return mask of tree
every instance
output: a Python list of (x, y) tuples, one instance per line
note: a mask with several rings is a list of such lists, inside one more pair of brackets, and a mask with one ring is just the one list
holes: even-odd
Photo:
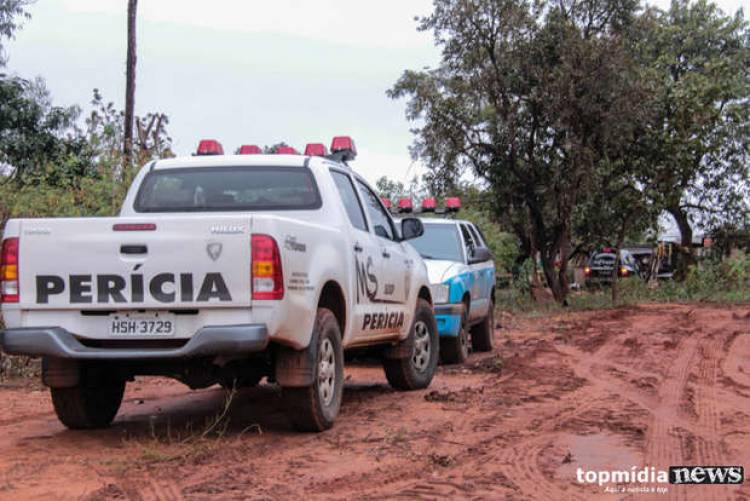
[(712, 3), (705, 1), (673, 0), (667, 11), (654, 10), (649, 13), (650, 23), (643, 33), (639, 54), (642, 64), (650, 68), (654, 90), (648, 106), (657, 114), (651, 126), (642, 137), (641, 154), (643, 161), (640, 179), (655, 203), (671, 214), (680, 230), (682, 250), (688, 258), (682, 262), (691, 263), (693, 227), (696, 222), (711, 226), (744, 219), (748, 213), (747, 199), (748, 161), (750, 154), (750, 32), (740, 10), (735, 16), (726, 16)]
[(123, 162), (125, 167), (129, 167), (132, 163), (135, 104), (136, 58), (136, 31), (137, 9), (137, 0), (128, 0), (127, 15), (127, 45), (126, 78), (125, 110), (124, 121), (125, 119), (124, 131), (123, 156)]
[[(32, 182), (34, 178), (44, 170), (46, 165), (52, 163), (59, 163), (61, 167), (53, 178), (47, 180), (51, 182), (62, 177), (90, 175), (87, 146), (74, 124), (80, 113), (78, 107), (58, 107), (52, 105), (46, 88), (42, 79), (28, 80), (17, 77), (9, 77), (1, 76), (0, 81), (0, 163), (4, 168), (4, 174), (14, 179), (17, 184)], [(73, 157), (76, 161), (68, 161), (68, 157)]]
[(403, 183), (392, 180), (385, 176), (383, 176), (376, 180), (376, 188), (381, 197), (393, 200), (404, 195), (405, 191)]
[(573, 209), (590, 193), (600, 164), (617, 160), (634, 141), (644, 110), (638, 69), (628, 52), (628, 35), (637, 7), (636, 0), (612, 0), (537, 2), (532, 4), (522, 0), (436, 0), (434, 14), (420, 20), (420, 30), (431, 30), (442, 49), (442, 60), (438, 69), (405, 72), (389, 93), (392, 98), (408, 97), (407, 118), (421, 121), (412, 151), (435, 171), (455, 172), (468, 168), (487, 182), (497, 199), (496, 208), (513, 207), (527, 222), (530, 248), (540, 254), (544, 275), (556, 300), (563, 303), (568, 292), (567, 264), (570, 253)]
[(26, 7), (32, 3), (32, 0), (2, 0), (0, 3), (0, 67), (5, 66), (7, 60), (5, 56), (5, 49), (3, 45), (3, 39), (12, 39), (17, 31), (20, 27), (22, 23), (18, 20), (30, 19), (30, 14), (26, 11)]

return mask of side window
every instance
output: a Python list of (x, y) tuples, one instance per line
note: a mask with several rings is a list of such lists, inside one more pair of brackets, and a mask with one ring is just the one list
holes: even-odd
[(383, 208), (379, 199), (372, 190), (363, 183), (358, 180), (359, 190), (362, 195), (366, 209), (370, 217), (374, 232), (377, 236), (391, 240), (395, 240), (395, 232), (390, 218), (384, 208)]
[(367, 227), (363, 211), (351, 180), (346, 174), (331, 169), (331, 174), (341, 197), (349, 219), (353, 227), (367, 232)]
[(472, 224), (468, 226), (474, 239), (478, 247), (485, 247), (484, 239), (480, 237), (480, 232), (479, 232), (477, 227)]
[(465, 224), (460, 224), (461, 230), (467, 249), (473, 249), (477, 247), (477, 246), (469, 230)]

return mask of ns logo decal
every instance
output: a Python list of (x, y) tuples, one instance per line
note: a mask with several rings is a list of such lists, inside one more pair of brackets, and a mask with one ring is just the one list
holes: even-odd
[(366, 262), (362, 262), (357, 258), (355, 258), (357, 290), (357, 303), (361, 302), (361, 299), (366, 296), (371, 301), (375, 301), (376, 299), (378, 288), (378, 281), (376, 276), (373, 272), (373, 268), (374, 266), (372, 258), (368, 256)]

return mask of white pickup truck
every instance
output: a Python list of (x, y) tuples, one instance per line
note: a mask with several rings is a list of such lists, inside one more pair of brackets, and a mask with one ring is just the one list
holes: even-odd
[(426, 268), (418, 253), (404, 241), (423, 234), (422, 222), (414, 218), (404, 219), (397, 227), (371, 186), (345, 163), (356, 154), (351, 138), (337, 137), (328, 156), (323, 145), (309, 145), (306, 154), (224, 155), (217, 142), (203, 141), (196, 156), (154, 161), (142, 168), (130, 188), (118, 218), (11, 219), (5, 225), (0, 273), (4, 330), (0, 335), (0, 345), (5, 353), (42, 357), (43, 381), (49, 387), (57, 417), (71, 429), (109, 426), (119, 408), (126, 382), (138, 375), (170, 376), (196, 389), (219, 383), (225, 386), (254, 385), (264, 377), (279, 383), (290, 421), (299, 430), (319, 431), (332, 427), (342, 399), (344, 350), (365, 348), (382, 356), (387, 379), (398, 391), (424, 388), (431, 382), (438, 360), (438, 337)]

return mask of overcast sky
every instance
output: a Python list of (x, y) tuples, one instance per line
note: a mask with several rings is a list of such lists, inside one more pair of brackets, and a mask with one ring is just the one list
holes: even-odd
[[(414, 16), (430, 14), (432, 0), (212, 0), (140, 0), (138, 14), (138, 55), (136, 112), (164, 111), (171, 118), (169, 128), (177, 154), (191, 154), (200, 138), (217, 138), (229, 152), (245, 142), (266, 146), (283, 140), (301, 150), (307, 142), (329, 142), (333, 135), (346, 134), (354, 137), (360, 155), (353, 166), (372, 182), (382, 175), (406, 182), (421, 169), (411, 161), (407, 148), (413, 140), (404, 113), (405, 102), (389, 100), (385, 94), (404, 70), (436, 65), (440, 57), (430, 34), (417, 32)], [(126, 0), (38, 0), (30, 9), (32, 17), (9, 46), (9, 69), (25, 77), (44, 76), (56, 104), (89, 105), (94, 87), (121, 109), (123, 105), (126, 40)], [(733, 13), (745, 0), (718, 0), (724, 10)], [(668, 0), (659, 0), (653, 3), (664, 7)]]

